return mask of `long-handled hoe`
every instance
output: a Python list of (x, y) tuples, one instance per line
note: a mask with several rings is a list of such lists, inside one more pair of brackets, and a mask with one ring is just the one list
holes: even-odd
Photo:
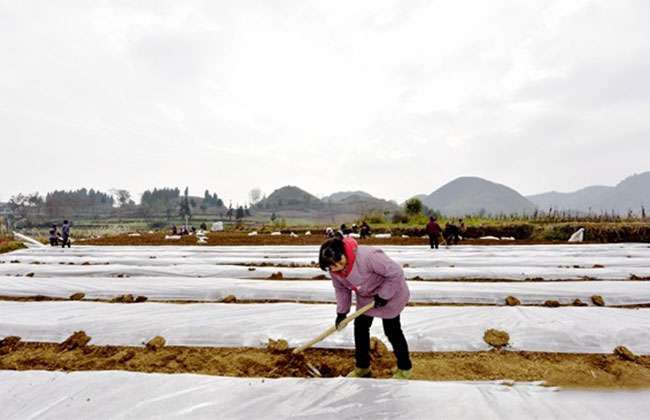
[[(371, 302), (347, 317), (339, 323), (338, 328), (335, 326), (331, 326), (316, 337), (308, 342), (299, 347), (295, 348), (292, 352), (292, 354), (297, 355), (321, 341), (337, 331), (344, 329), (348, 324), (374, 307), (374, 302)], [(322, 376), (320, 372), (317, 368), (307, 361), (306, 360), (306, 365), (314, 376), (320, 377)]]

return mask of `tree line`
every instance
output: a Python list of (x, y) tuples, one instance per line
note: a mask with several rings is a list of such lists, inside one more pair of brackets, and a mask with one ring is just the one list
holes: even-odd
[(240, 219), (251, 214), (248, 207), (242, 206), (233, 209), (232, 205), (225, 207), (224, 202), (217, 194), (206, 189), (202, 197), (189, 196), (189, 188), (185, 188), (182, 194), (179, 188), (166, 188), (155, 188), (145, 191), (140, 198), (140, 202), (136, 204), (128, 190), (116, 189), (105, 192), (93, 189), (61, 190), (49, 192), (43, 196), (38, 193), (26, 194), (19, 194), (12, 196), (6, 206), (9, 211), (9, 217), (19, 226), (30, 226), (47, 223), (61, 219), (84, 219), (119, 218), (170, 219), (174, 217), (190, 218), (194, 215), (208, 215)]

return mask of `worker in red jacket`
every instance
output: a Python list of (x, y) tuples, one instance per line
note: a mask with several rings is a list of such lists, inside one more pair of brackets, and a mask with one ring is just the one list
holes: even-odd
[(437, 221), (435, 217), (430, 217), (429, 222), (426, 227), (426, 232), (429, 238), (431, 249), (438, 249), (439, 245), (439, 240), (442, 230)]

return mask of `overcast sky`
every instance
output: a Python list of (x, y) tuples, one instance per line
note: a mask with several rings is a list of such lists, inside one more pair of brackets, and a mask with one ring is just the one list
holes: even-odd
[(284, 185), (297, 185), (319, 196), (340, 190), (361, 189), (380, 197), (402, 200), (418, 193), (428, 193), (460, 175), (480, 176), (530, 194), (553, 190), (568, 191), (592, 184), (613, 185), (630, 174), (650, 169), (650, 0), (468, 1), (159, 1), (0, 1), (0, 201), (16, 193), (85, 187), (130, 189), (135, 195), (152, 186), (190, 186), (190, 192), (200, 196), (205, 187), (234, 202), (246, 202), (249, 189), (259, 187), (267, 194)]

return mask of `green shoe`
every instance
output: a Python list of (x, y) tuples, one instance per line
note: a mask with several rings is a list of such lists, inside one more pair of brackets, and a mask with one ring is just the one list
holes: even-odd
[(346, 377), (351, 378), (367, 378), (371, 377), (371, 372), (370, 368), (361, 368), (355, 367), (355, 369), (349, 373)]
[(397, 369), (397, 371), (393, 374), (392, 379), (405, 380), (406, 380), (410, 379), (412, 371), (411, 369), (407, 370)]

